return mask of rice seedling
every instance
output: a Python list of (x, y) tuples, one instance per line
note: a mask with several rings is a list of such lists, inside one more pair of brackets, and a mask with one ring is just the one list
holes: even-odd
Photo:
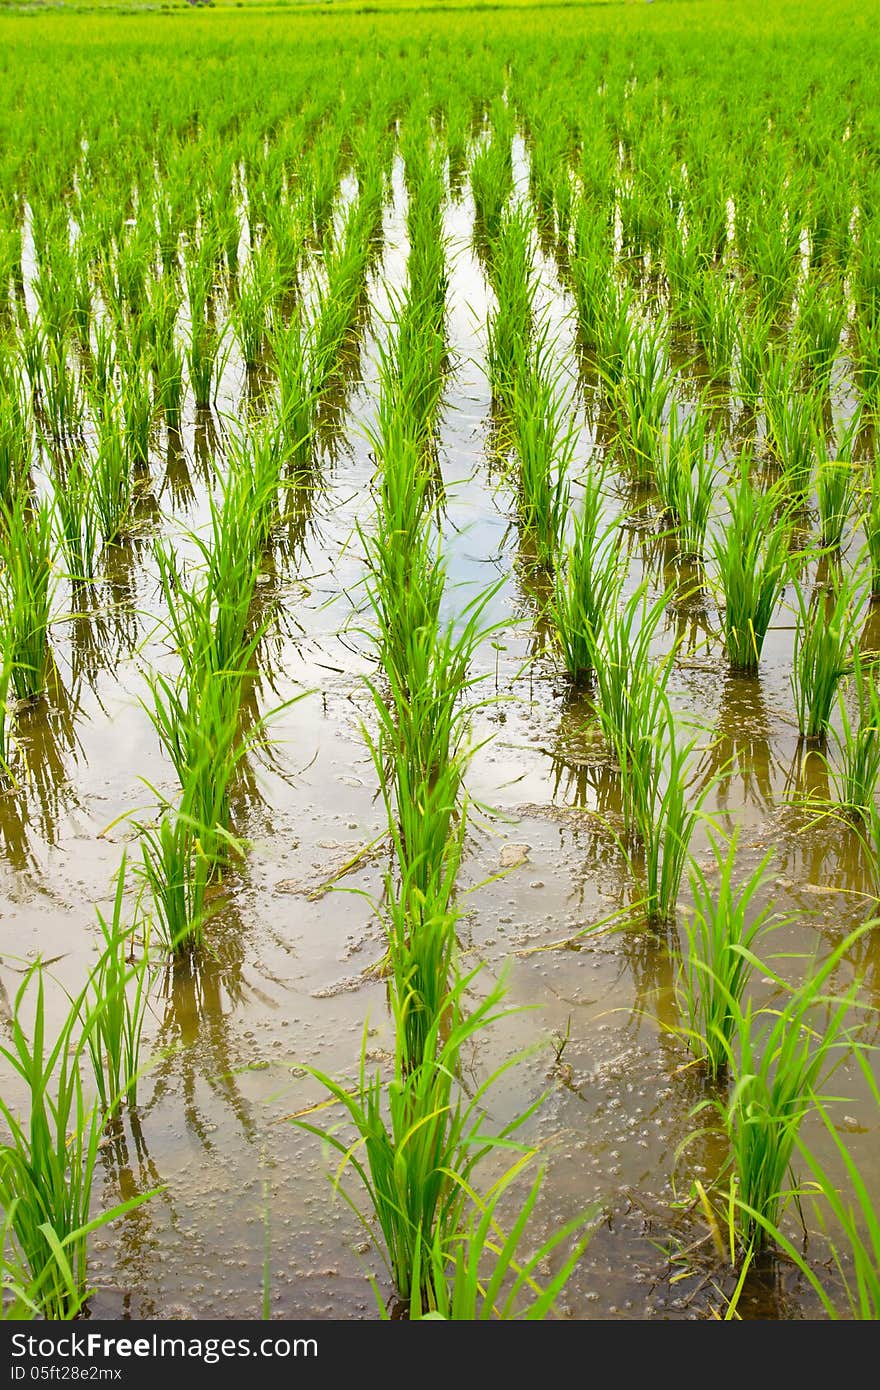
[(759, 907), (759, 900), (769, 886), (767, 869), (774, 855), (770, 850), (741, 886), (735, 886), (739, 833), (738, 828), (729, 839), (726, 849), (714, 836), (709, 838), (714, 862), (709, 874), (692, 858), (689, 873), (693, 907), (684, 918), (687, 948), (678, 970), (677, 991), (687, 1022), (685, 1036), (690, 1051), (702, 1063), (713, 1082), (727, 1074), (743, 998), (757, 963), (755, 944), (771, 926), (772, 900)]
[(260, 360), (264, 346), (268, 313), (276, 295), (277, 287), (275, 267), (271, 256), (263, 250), (253, 252), (239, 278), (237, 295), (232, 316), (232, 324), (246, 368), (254, 368)]
[[(632, 291), (627, 287), (621, 288), (612, 281), (604, 298), (597, 334), (596, 359), (598, 371), (614, 402), (616, 387), (622, 382), (628, 359), (633, 367), (639, 368), (637, 341), (638, 333), (635, 317), (635, 301)], [(666, 373), (662, 370), (658, 381), (650, 375), (652, 363), (659, 365), (657, 354), (649, 348), (645, 368), (646, 374), (635, 386), (629, 398), (625, 395), (620, 407), (626, 420), (630, 418), (629, 405), (635, 413), (640, 386), (649, 395), (649, 406), (656, 406), (659, 395), (667, 385)], [(651, 424), (656, 422), (656, 409), (654, 416), (649, 417), (645, 433), (650, 433)], [(655, 347), (661, 351), (658, 328), (658, 335), (651, 339)], [(633, 418), (637, 435), (641, 433), (637, 419)], [(656, 395), (651, 395), (656, 386)]]
[(269, 322), (267, 334), (278, 378), (279, 396), (279, 413), (282, 426), (284, 454), (296, 470), (302, 471), (308, 466), (314, 445), (319, 394), (315, 379), (321, 375), (320, 367), (316, 373), (313, 357), (313, 344), (310, 329), (298, 321), (286, 327), (278, 318)]
[(862, 521), (868, 558), (870, 563), (871, 589), (872, 596), (880, 596), (880, 455), (875, 461), (868, 490), (868, 505), (862, 516)]
[(857, 715), (857, 723), (851, 718), (844, 686), (839, 690), (837, 700), (840, 731), (832, 726), (830, 731), (835, 747), (835, 756), (828, 763), (837, 801), (843, 814), (857, 821), (869, 819), (880, 774), (880, 693), (877, 688), (874, 659), (867, 660), (854, 643), (850, 655), (850, 661)]
[(763, 395), (764, 383), (767, 373), (771, 347), (772, 318), (759, 305), (754, 311), (740, 319), (738, 330), (735, 369), (735, 389), (738, 396), (749, 409), (756, 409)]
[[(502, 1320), (543, 1320), (551, 1314), (588, 1245), (593, 1230), (577, 1234), (595, 1223), (599, 1211), (593, 1207), (556, 1230), (538, 1249), (524, 1257), (519, 1252), (547, 1170), (540, 1168), (508, 1234), (501, 1226), (497, 1213), (503, 1195), (534, 1155), (534, 1150), (510, 1166), (483, 1197), (469, 1187), (467, 1195), (474, 1210), (466, 1217), (467, 1223), (445, 1248), (438, 1230), (430, 1250), (431, 1267), (430, 1290), (436, 1305), (426, 1313), (420, 1296), (413, 1299), (408, 1310), (411, 1321), (425, 1318), (451, 1321)], [(569, 1241), (571, 1246), (558, 1270), (544, 1284), (537, 1281), (552, 1254)], [(413, 1288), (421, 1288), (420, 1268), (413, 1273)], [(387, 1316), (384, 1304), (379, 1300), (381, 1316)], [(416, 1247), (417, 1258), (424, 1258), (422, 1248)]]
[(84, 401), (79, 376), (70, 369), (65, 345), (50, 341), (46, 344), (42, 367), (42, 402), (37, 418), (42, 425), (48, 429), (51, 440), (58, 443), (73, 439), (81, 432), (84, 414)]
[(44, 691), (50, 659), (49, 628), (54, 589), (52, 506), (46, 498), (33, 505), (24, 492), (19, 492), (10, 506), (4, 509), (0, 534), (0, 558), (3, 564), (0, 582), (5, 590), (5, 615), (9, 633), (8, 660), (9, 681), (16, 699), (29, 702)]
[(393, 1078), (385, 1087), (379, 1074), (367, 1076), (365, 1028), (359, 1078), (350, 1090), (315, 1068), (307, 1068), (343, 1108), (355, 1135), (354, 1142), (333, 1130), (323, 1131), (300, 1116), (292, 1122), (326, 1140), (342, 1157), (333, 1182), (368, 1230), (372, 1229), (342, 1182), (350, 1169), (364, 1190), (383, 1237), (385, 1256), (396, 1293), (403, 1304), (427, 1313), (444, 1302), (444, 1292), (435, 1290), (434, 1249), (449, 1251), (464, 1223), (467, 1191), (479, 1162), (500, 1147), (517, 1148), (511, 1136), (537, 1108), (533, 1105), (510, 1121), (496, 1136), (486, 1132), (483, 1108), (485, 1096), (510, 1062), (482, 1083), (472, 1097), (464, 1098), (456, 1079), (463, 1048), (476, 1036), (505, 1015), (499, 1007), (503, 992), (495, 987), (467, 1014), (461, 1005), (472, 975), (457, 979), (448, 992), (442, 1012), (430, 1025), (423, 1058), (416, 1062), (406, 1055), (400, 1041), (406, 1030), (399, 1023), (408, 1003), (404, 991), (392, 995), (398, 1025)]
[(681, 881), (702, 802), (708, 794), (708, 787), (691, 803), (687, 798), (690, 758), (698, 738), (697, 734), (682, 742), (668, 698), (662, 687), (654, 692), (640, 682), (634, 687), (637, 700), (645, 712), (640, 721), (644, 724), (648, 716), (655, 721), (651, 738), (641, 737), (621, 764), (621, 790), (626, 816), (638, 839), (644, 872), (644, 907), (646, 919), (650, 925), (666, 924), (675, 918)]
[(153, 408), (149, 380), (140, 360), (128, 366), (123, 379), (121, 390), (122, 431), (125, 456), (135, 477), (139, 472), (148, 470), (150, 434), (153, 414)]
[[(39, 960), (28, 969), (14, 1001), (10, 1045), (0, 1044), (0, 1053), (26, 1088), (29, 1102), (28, 1117), (20, 1119), (9, 1102), (0, 1097), (0, 1110), (11, 1138), (0, 1146), (0, 1200), (10, 1224), (16, 1253), (29, 1275), (43, 1316), (60, 1321), (77, 1315), (87, 1298), (87, 1247), (89, 1234), (145, 1202), (156, 1193), (146, 1192), (92, 1216), (92, 1190), (104, 1117), (98, 1102), (87, 1103), (79, 1065), (86, 1043), (80, 1028), (82, 998), (75, 1000), (54, 1041), (47, 1037), (43, 969)], [(25, 999), (33, 986), (35, 990), (32, 1036), (28, 1038), (21, 1021)]]
[(821, 411), (817, 396), (799, 390), (795, 379), (799, 364), (771, 355), (764, 381), (764, 401), (768, 440), (789, 495), (797, 502), (804, 502), (811, 492), (815, 463), (816, 435), (820, 429)]
[[(801, 1196), (810, 1196), (822, 1228), (827, 1234), (834, 1263), (843, 1289), (850, 1318), (854, 1320), (876, 1320), (880, 1314), (880, 1221), (873, 1189), (851, 1154), (830, 1111), (818, 1097), (814, 1107), (839, 1158), (848, 1181), (848, 1190), (844, 1190), (839, 1179), (799, 1134), (796, 1141), (799, 1155), (811, 1174), (811, 1183), (804, 1186)], [(842, 1311), (804, 1254), (776, 1225), (765, 1225), (769, 1236), (808, 1279), (830, 1319), (839, 1320)], [(880, 1104), (876, 1079), (864, 1049), (856, 1046), (853, 1051), (873, 1099)], [(826, 1224), (828, 1211), (833, 1219), (836, 1230)]]
[(79, 449), (71, 453), (62, 468), (60, 459), (53, 458), (52, 469), (54, 500), (60, 543), (66, 559), (70, 578), (74, 584), (89, 584), (95, 577), (97, 556), (100, 546), (99, 525), (92, 497), (92, 476), (88, 468), (85, 452)]
[(637, 330), (627, 343), (619, 376), (612, 374), (609, 379), (613, 392), (613, 403), (618, 429), (618, 447), (624, 464), (637, 482), (652, 482), (655, 473), (664, 421), (672, 389), (665, 325), (659, 324), (654, 327)]
[(821, 545), (830, 550), (840, 550), (844, 532), (852, 510), (857, 490), (857, 471), (850, 457), (842, 457), (838, 454), (834, 459), (828, 457), (820, 458), (816, 475), (816, 485), (821, 531)]
[(866, 929), (864, 925), (846, 937), (775, 1010), (757, 1011), (752, 1000), (736, 1010), (732, 1049), (729, 1060), (732, 1087), (729, 1097), (702, 1101), (694, 1113), (710, 1108), (719, 1115), (731, 1149), (736, 1230), (742, 1250), (762, 1248), (771, 1229), (779, 1228), (783, 1212), (798, 1192), (798, 1183), (790, 1174), (800, 1129), (807, 1115), (824, 1099), (823, 1090), (835, 1070), (852, 1051), (853, 1041), (849, 1023), (857, 989), (855, 984), (839, 997), (825, 994), (825, 986), (843, 956)]
[(855, 595), (851, 584), (841, 580), (836, 592), (816, 594), (812, 600), (807, 597), (799, 580), (794, 576), (792, 583), (797, 604), (793, 665), (791, 681), (800, 738), (811, 743), (824, 744), (840, 683), (851, 667), (851, 652), (866, 598)]
[(478, 235), (478, 245), (492, 246), (498, 237), (505, 210), (513, 189), (511, 150), (510, 141), (511, 131), (508, 127), (505, 131), (496, 131), (492, 139), (477, 152), (471, 163), (469, 178), (475, 209), (475, 231)]
[(105, 544), (115, 543), (128, 529), (134, 502), (134, 475), (126, 443), (122, 405), (117, 396), (107, 396), (96, 404), (97, 451), (91, 472), (90, 491), (101, 536)]
[(167, 952), (176, 954), (199, 950), (203, 942), (204, 928), (212, 912), (206, 892), (215, 867), (203, 851), (198, 827), (186, 816), (165, 805), (155, 822), (137, 825), (142, 862), (135, 869), (149, 893), (155, 927)]
[(123, 919), (127, 858), (124, 854), (117, 874), (112, 913), (109, 922), (99, 910), (97, 914), (104, 945), (99, 962), (92, 972), (82, 1001), (84, 1030), (100, 1101), (105, 1113), (112, 1112), (123, 1100), (132, 1105), (137, 1104), (137, 1087), (140, 1071), (140, 1045), (150, 983), (148, 926), (142, 922), (143, 936), (139, 948), (139, 956), (135, 956), (137, 925), (130, 928)]
[(532, 260), (531, 229), (528, 214), (517, 204), (503, 215), (496, 240), (493, 246), (490, 267), (490, 282), (496, 297), (496, 308), (490, 313), (487, 325), (487, 360), (489, 379), (494, 399), (505, 406), (509, 403), (520, 365), (528, 359), (528, 348), (534, 328), (536, 283)]
[(691, 300), (697, 335), (711, 372), (715, 376), (730, 375), (737, 341), (738, 326), (737, 317), (737, 295), (723, 277), (712, 271), (707, 271), (694, 281), (691, 291)]
[(573, 249), (570, 261), (571, 284), (577, 310), (580, 337), (586, 347), (598, 346), (600, 326), (603, 322), (607, 298), (611, 289), (613, 274), (613, 257), (609, 248), (606, 230), (596, 216), (593, 208), (582, 200), (578, 205), (574, 220)]
[(0, 503), (9, 503), (13, 494), (26, 479), (30, 468), (31, 456), (31, 419), (23, 384), (19, 374), (0, 357)]
[(748, 673), (757, 672), (766, 633), (791, 571), (792, 559), (790, 552), (791, 521), (778, 484), (762, 493), (757, 491), (752, 480), (750, 457), (744, 453), (739, 459), (738, 478), (723, 492), (730, 512), (723, 529), (712, 536), (711, 549), (723, 593), (725, 606), (723, 622), (726, 652), (731, 669)]
[(592, 682), (597, 663), (597, 643), (604, 613), (614, 604), (620, 589), (622, 568), (617, 524), (603, 525), (603, 469), (590, 470), (584, 481), (582, 501), (575, 519), (572, 541), (555, 573), (551, 612), (569, 677), (576, 689), (583, 689)]
[(554, 371), (549, 361), (549, 344), (544, 336), (525, 360), (518, 363), (508, 391), (507, 402), (518, 461), (517, 484), (517, 511), (523, 533), (534, 545), (537, 564), (552, 569), (561, 550), (570, 503), (569, 471), (575, 448), (576, 434), (573, 419), (566, 419), (567, 412), (558, 370)]
[[(674, 649), (658, 659), (652, 654), (651, 645), (663, 615), (665, 596), (653, 603), (649, 602), (647, 584), (643, 582), (618, 610), (617, 601), (603, 613), (601, 626), (597, 633), (597, 659), (594, 667), (598, 694), (597, 713), (602, 731), (621, 768), (626, 767), (642, 748), (650, 745), (654, 732), (662, 723), (662, 700), (675, 656)], [(630, 803), (624, 798), (627, 833), (633, 828), (629, 813)]]
[(654, 482), (665, 512), (672, 524), (682, 558), (701, 561), (704, 553), (705, 539), (713, 501), (721, 446), (718, 429), (711, 435), (704, 412), (700, 408), (687, 418), (683, 416), (673, 400), (655, 461)]
[(822, 282), (814, 277), (809, 277), (802, 288), (794, 330), (794, 338), (810, 371), (814, 374), (818, 386), (826, 390), (830, 384), (832, 373), (847, 315), (846, 299), (839, 284)]
[(188, 375), (197, 409), (209, 409), (216, 401), (216, 391), (228, 351), (229, 345), (222, 332), (209, 318), (193, 319), (187, 346), (187, 361)]

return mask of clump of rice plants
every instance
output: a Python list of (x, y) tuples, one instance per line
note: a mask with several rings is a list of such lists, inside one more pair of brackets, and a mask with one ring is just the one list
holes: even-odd
[(840, 729), (830, 728), (836, 752), (828, 761), (836, 798), (843, 814), (857, 821), (868, 821), (880, 775), (880, 693), (877, 686), (875, 661), (866, 659), (856, 643), (852, 649), (850, 657), (853, 690), (855, 695), (856, 720), (851, 717), (845, 686), (841, 687), (837, 700)]
[(626, 345), (619, 375), (613, 373), (609, 379), (618, 431), (618, 449), (625, 465), (637, 482), (645, 483), (653, 481), (661, 445), (662, 429), (672, 390), (672, 385), (665, 326), (659, 323), (653, 327), (636, 330)]
[(724, 597), (724, 626), (725, 648), (731, 669), (746, 673), (757, 672), (767, 630), (790, 573), (792, 562), (790, 548), (791, 522), (779, 484), (760, 493), (754, 485), (749, 455), (740, 456), (737, 480), (723, 492), (730, 512), (725, 524), (712, 538), (711, 549)]
[(603, 525), (603, 470), (591, 469), (584, 480), (581, 504), (575, 518), (572, 541), (565, 551), (563, 562), (556, 568), (551, 611), (569, 677), (577, 690), (587, 687), (593, 679), (597, 661), (597, 644), (603, 616), (615, 600), (620, 587), (622, 563), (619, 544), (619, 532), (616, 524)]
[[(28, 969), (14, 1001), (10, 1043), (0, 1045), (0, 1053), (26, 1088), (29, 1102), (27, 1118), (21, 1118), (1, 1096), (0, 1107), (10, 1138), (0, 1146), (0, 1202), (8, 1216), (14, 1252), (30, 1277), (29, 1293), (47, 1319), (62, 1320), (77, 1316), (88, 1298), (87, 1251), (89, 1234), (148, 1200), (155, 1192), (146, 1192), (95, 1215), (92, 1209), (92, 1192), (104, 1119), (99, 1101), (87, 1102), (80, 1069), (89, 1025), (81, 1029), (83, 999), (75, 1000), (55, 1039), (47, 1037), (43, 968), (39, 960)], [(33, 987), (35, 991), (32, 1031), (29, 1038), (22, 1023), (26, 998)]]
[(98, 964), (91, 973), (83, 1001), (84, 1029), (100, 1101), (105, 1112), (109, 1113), (123, 1101), (135, 1106), (140, 1068), (140, 1045), (150, 983), (148, 923), (139, 923), (143, 938), (137, 943), (138, 924), (129, 927), (124, 920), (124, 899), (128, 858), (124, 855), (117, 873), (112, 912), (109, 922), (99, 911), (97, 915), (104, 945)]
[(0, 581), (4, 591), (5, 618), (8, 631), (8, 678), (15, 697), (22, 702), (32, 700), (44, 691), (50, 659), (49, 627), (54, 588), (52, 506), (46, 498), (34, 503), (25, 492), (19, 491), (0, 517), (0, 559), (3, 565)]
[(777, 983), (789, 996), (774, 1010), (758, 1010), (751, 999), (736, 1010), (730, 1061), (731, 1089), (729, 1097), (708, 1099), (697, 1107), (695, 1113), (710, 1109), (718, 1114), (731, 1149), (734, 1219), (742, 1251), (764, 1247), (799, 1188), (791, 1169), (803, 1120), (824, 1100), (823, 1091), (835, 1069), (851, 1054), (853, 1043), (850, 1021), (857, 985), (837, 997), (825, 994), (825, 987), (846, 952), (866, 929), (864, 925), (848, 936), (796, 989), (790, 990), (780, 979)]
[(93, 499), (93, 482), (84, 450), (78, 449), (71, 453), (62, 467), (59, 459), (54, 459), (52, 467), (54, 497), (60, 544), (66, 558), (70, 578), (74, 584), (87, 585), (94, 581), (100, 542), (99, 521)]
[(494, 401), (508, 408), (521, 362), (528, 361), (528, 351), (534, 328), (535, 316), (536, 281), (533, 263), (530, 220), (524, 208), (516, 205), (504, 214), (492, 250), (489, 277), (496, 299), (496, 306), (489, 316), (487, 330), (487, 361), (489, 378)]
[(808, 743), (824, 744), (840, 683), (851, 667), (851, 651), (864, 604), (864, 597), (853, 593), (852, 585), (842, 580), (830, 594), (819, 591), (810, 600), (796, 577), (793, 581), (797, 610), (791, 682), (800, 737)]
[(709, 875), (696, 861), (691, 860), (690, 877), (693, 905), (684, 920), (688, 948), (680, 964), (677, 987), (687, 1021), (686, 1038), (690, 1052), (702, 1062), (713, 1081), (726, 1075), (733, 1053), (733, 1043), (744, 996), (755, 966), (754, 944), (770, 925), (772, 900), (759, 907), (757, 901), (768, 886), (767, 868), (774, 854), (770, 850), (741, 886), (735, 886), (739, 834), (735, 830), (725, 849), (715, 837), (710, 840), (714, 863)]
[(569, 470), (575, 447), (574, 423), (568, 418), (557, 372), (553, 371), (548, 358), (549, 346), (545, 338), (518, 364), (509, 387), (507, 402), (518, 463), (517, 478), (517, 510), (522, 532), (533, 544), (538, 565), (552, 569), (560, 551), (570, 503)]
[[(536, 1109), (532, 1104), (494, 1135), (486, 1129), (484, 1105), (493, 1085), (512, 1063), (506, 1064), (479, 1086), (473, 1096), (466, 1096), (458, 1079), (463, 1048), (490, 1025), (504, 1017), (501, 988), (494, 988), (467, 1013), (462, 1002), (474, 975), (459, 977), (447, 992), (441, 1012), (426, 1032), (424, 1056), (415, 1060), (400, 1043), (406, 1032), (399, 1011), (406, 1008), (405, 985), (392, 990), (397, 1026), (393, 1079), (385, 1087), (379, 1075), (367, 1076), (365, 1031), (358, 1082), (346, 1088), (318, 1069), (308, 1068), (344, 1110), (357, 1138), (353, 1143), (333, 1130), (324, 1131), (299, 1116), (293, 1122), (325, 1139), (342, 1157), (333, 1180), (361, 1220), (372, 1229), (342, 1185), (350, 1169), (364, 1190), (383, 1236), (383, 1251), (398, 1300), (416, 1317), (434, 1312), (449, 1317), (455, 1296), (460, 1316), (470, 1305), (461, 1289), (455, 1293), (463, 1247), (474, 1224), (473, 1212), (486, 1207), (475, 1191), (477, 1166), (500, 1148), (519, 1150), (525, 1162), (531, 1151), (512, 1137)], [(521, 1237), (521, 1224), (516, 1222), (496, 1266), (499, 1284)], [(500, 1290), (490, 1278), (490, 1311)], [(588, 1212), (574, 1224), (583, 1227), (593, 1214)], [(508, 1315), (514, 1312), (514, 1292), (507, 1305)]]
[(655, 463), (654, 482), (665, 513), (672, 525), (681, 557), (696, 561), (703, 559), (705, 540), (713, 500), (720, 448), (718, 433), (710, 434), (704, 412), (700, 408), (687, 418), (683, 416), (673, 400)]

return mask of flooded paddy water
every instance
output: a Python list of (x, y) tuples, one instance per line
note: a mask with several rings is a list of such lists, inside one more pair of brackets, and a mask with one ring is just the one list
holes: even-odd
[[(268, 623), (246, 702), (272, 718), (232, 790), (232, 829), (247, 851), (226, 870), (198, 953), (153, 951), (137, 1104), (111, 1119), (101, 1144), (93, 1201), (103, 1207), (158, 1186), (158, 1195), (90, 1239), (89, 1318), (260, 1318), (266, 1296), (272, 1318), (375, 1318), (393, 1296), (375, 1227), (363, 1226), (329, 1181), (340, 1161), (292, 1117), (327, 1126), (342, 1117), (311, 1068), (353, 1083), (363, 1045), (368, 1065), (388, 1070), (394, 1051), (380, 905), (393, 852), (368, 736), (376, 737), (374, 616), (365, 591), (365, 541), (375, 521), (375, 430), (381, 358), (408, 264), (407, 185), (398, 152), (345, 368), (322, 405), (314, 454), (264, 555), (255, 602)], [(688, 1053), (679, 969), (691, 896), (685, 873), (676, 918), (658, 927), (639, 918), (640, 880), (622, 849), (619, 775), (596, 723), (593, 691), (572, 691), (545, 609), (554, 586), (517, 525), (516, 492), (487, 369), (486, 324), (495, 302), (478, 249), (473, 194), (464, 178), (444, 201), (447, 361), (437, 432), (447, 619), (490, 590), (485, 635), (473, 654), (467, 825), (458, 883), (458, 955), (474, 1000), (503, 980), (507, 1014), (468, 1046), (460, 1082), (468, 1094), (519, 1053), (485, 1098), (494, 1129), (535, 1104), (523, 1133), (547, 1168), (529, 1235), (536, 1247), (586, 1208), (594, 1208), (590, 1240), (559, 1300), (556, 1315), (580, 1320), (723, 1317), (739, 1277), (698, 1196), (724, 1172), (729, 1147), (706, 1103), (719, 1096)], [(46, 1004), (57, 1023), (102, 949), (96, 907), (109, 914), (122, 855), (139, 860), (137, 826), (176, 785), (149, 714), (148, 672), (173, 672), (155, 538), (193, 563), (229, 435), (272, 376), (268, 360), (250, 369), (231, 343), (212, 409), (197, 409), (188, 395), (179, 431), (154, 420), (133, 526), (102, 554), (101, 584), (87, 602), (60, 576), (50, 625), (53, 662), (45, 694), (16, 712), (10, 778), (0, 796), (0, 1023), (8, 1043), (16, 994), (29, 965), (41, 957), (53, 984)], [(687, 796), (701, 809), (689, 850), (711, 882), (718, 869), (711, 843), (737, 832), (737, 880), (767, 866), (754, 911), (767, 908), (774, 929), (760, 940), (753, 996), (769, 1008), (877, 910), (877, 874), (869, 839), (834, 810), (833, 753), (809, 748), (799, 736), (790, 680), (797, 618), (791, 584), (775, 607), (756, 675), (730, 671), (717, 582), (679, 559), (656, 496), (632, 484), (615, 459), (601, 380), (578, 338), (576, 307), (554, 244), (533, 236), (537, 294), (575, 432), (570, 491), (576, 509), (585, 477), (608, 454), (602, 504), (627, 558), (626, 596), (645, 583), (650, 604), (668, 595), (651, 647), (657, 662), (678, 643), (667, 690), (678, 722), (692, 734)], [(781, 1253), (756, 1259), (737, 1298), (739, 1317), (820, 1317), (821, 1303), (796, 1263)], [(877, 1100), (853, 1057), (834, 1071), (835, 1125), (872, 1192), (880, 1180)], [(867, 1047), (876, 1042), (880, 933), (870, 929), (843, 955), (826, 987), (836, 997), (857, 981), (853, 1014)], [(711, 378), (696, 339), (677, 329), (672, 348), (681, 400), (693, 404)], [(810, 1260), (842, 1298), (830, 1249), (807, 1199), (803, 1205)], [(842, 1160), (829, 1129), (811, 1113), (802, 1136), (842, 1180)], [(531, 198), (529, 139), (518, 129), (513, 140), (513, 202)], [(841, 350), (829, 394), (838, 420), (856, 408), (850, 365)], [(729, 394), (718, 403), (725, 461), (733, 459), (745, 412)], [(24, 217), (22, 303), (35, 318), (37, 257)], [(860, 615), (862, 650), (878, 649), (880, 613), (872, 599)], [(856, 513), (846, 527), (840, 563), (853, 566), (865, 542)], [(26, 1105), (22, 1081), (3, 1070), (6, 1103)], [(806, 1236), (793, 1206), (784, 1229), (799, 1248)], [(650, 257), (632, 281), (648, 303)], [(723, 499), (716, 495), (709, 529), (725, 526)], [(342, 177), (336, 217), (358, 186)], [(875, 446), (868, 428), (857, 446), (866, 465)], [(806, 573), (819, 589), (823, 561), (811, 560)]]

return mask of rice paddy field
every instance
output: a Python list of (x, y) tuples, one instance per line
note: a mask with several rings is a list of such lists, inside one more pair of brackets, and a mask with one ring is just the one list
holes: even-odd
[(878, 1015), (880, 921), (880, 242), (876, 26), (861, 5), (657, 0), (656, 4), (418, 8), (164, 6), (154, 12), (5, 9), (0, 18), (0, 1155), (4, 1318), (874, 1319), (880, 1310)]

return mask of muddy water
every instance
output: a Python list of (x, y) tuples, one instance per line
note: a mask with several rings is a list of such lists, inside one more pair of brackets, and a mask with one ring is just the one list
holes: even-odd
[[(381, 1067), (393, 1046), (384, 986), (373, 970), (384, 946), (374, 911), (387, 856), (374, 770), (361, 727), (372, 717), (362, 679), (371, 669), (357, 523), (370, 527), (372, 463), (363, 430), (371, 415), (382, 310), (405, 265), (404, 196), (398, 169), (382, 264), (369, 289), (375, 312), (363, 331), (360, 382), (352, 383), (335, 448), (325, 448), (288, 546), (279, 545), (261, 592), (276, 614), (255, 699), (263, 710), (294, 699), (271, 724), (273, 745), (238, 798), (235, 829), (251, 843), (201, 960), (156, 965), (144, 1038), (152, 1062), (141, 1084), (139, 1108), (106, 1137), (96, 1199), (107, 1204), (160, 1184), (163, 1192), (92, 1243), (93, 1317), (260, 1317), (267, 1241), (271, 1314), (279, 1318), (373, 1317), (390, 1288), (373, 1234), (331, 1190), (332, 1159), (288, 1118), (325, 1098), (307, 1067), (353, 1078), (365, 1027), (368, 1057)], [(573, 701), (535, 614), (540, 592), (516, 537), (512, 491), (489, 452), (493, 421), (483, 358), (488, 291), (471, 246), (472, 209), (465, 197), (449, 207), (450, 337), (455, 361), (442, 422), (448, 613), (500, 579), (486, 617), (497, 626), (476, 657), (487, 705), (476, 717), (468, 786), (474, 803), (463, 868), (462, 962), (481, 967), (475, 993), (504, 978), (511, 1013), (474, 1048), (464, 1080), (473, 1087), (518, 1052), (523, 1056), (492, 1088), (488, 1111), (498, 1127), (543, 1096), (523, 1135), (540, 1144), (547, 1171), (532, 1238), (537, 1242), (590, 1205), (596, 1227), (559, 1310), (569, 1318), (688, 1318), (722, 1313), (736, 1279), (718, 1258), (691, 1193), (694, 1176), (707, 1183), (724, 1167), (725, 1147), (691, 1113), (707, 1097), (676, 1034), (675, 928), (661, 936), (611, 922), (637, 895), (613, 835), (614, 781), (583, 701)], [(60, 588), (52, 636), (58, 671), (48, 700), (19, 719), (18, 784), (0, 798), (0, 915), (4, 1023), (27, 962), (42, 954), (60, 985), (77, 990), (99, 949), (94, 904), (107, 904), (124, 849), (136, 856), (130, 819), (153, 804), (145, 782), (172, 793), (174, 784), (142, 706), (145, 667), (172, 668), (162, 641), (152, 535), (178, 536), (205, 521), (205, 459), (216, 447), (223, 420), (190, 415), (180, 439), (157, 438), (141, 532), (112, 553), (100, 609), (77, 614)], [(855, 834), (803, 810), (804, 797), (829, 795), (827, 768), (798, 748), (790, 685), (793, 613), (781, 605), (756, 679), (731, 678), (724, 662), (717, 601), (710, 595), (669, 609), (657, 652), (684, 634), (671, 688), (675, 708), (704, 727), (693, 757), (693, 792), (725, 833), (739, 826), (743, 879), (772, 851), (767, 893), (778, 919), (768, 947), (775, 970), (793, 980), (873, 910), (871, 867)], [(880, 1178), (876, 1107), (854, 1066), (834, 1076), (844, 1137), (871, 1186)], [(773, 1261), (750, 1277), (739, 1307), (743, 1317), (815, 1316), (817, 1302), (791, 1265)], [(576, 467), (587, 463), (597, 428), (590, 393), (576, 373), (569, 305), (550, 260), (540, 259), (541, 297), (558, 331), (581, 429)], [(633, 588), (645, 574), (657, 595), (670, 578), (655, 518), (626, 522)], [(868, 1039), (873, 1038), (880, 985), (880, 937), (868, 936), (832, 983), (841, 990), (858, 974)], [(234, 356), (225, 371), (219, 414), (237, 411), (249, 384)], [(831, 1164), (836, 1155), (817, 1124), (806, 1135)], [(708, 865), (709, 823), (699, 826), (692, 850)], [(612, 479), (608, 515), (622, 511), (627, 492)], [(755, 989), (769, 1003), (779, 989), (768, 975)]]

